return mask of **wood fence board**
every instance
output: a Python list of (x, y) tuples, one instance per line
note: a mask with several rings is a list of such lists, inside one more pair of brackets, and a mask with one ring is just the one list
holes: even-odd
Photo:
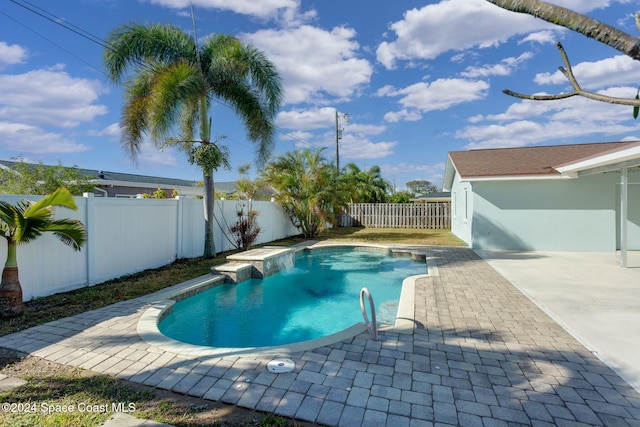
[(366, 204), (367, 203), (349, 204), (347, 210), (342, 214), (340, 226), (344, 227), (361, 226), (373, 228), (417, 228), (440, 229), (451, 229), (451, 202), (435, 202), (433, 203), (408, 203), (404, 204), (394, 203)]

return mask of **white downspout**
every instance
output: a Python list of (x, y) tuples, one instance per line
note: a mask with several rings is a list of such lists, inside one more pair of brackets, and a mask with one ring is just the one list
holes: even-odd
[(628, 264), (627, 254), (628, 250), (628, 227), (627, 223), (628, 209), (628, 170), (626, 167), (621, 169), (621, 214), (620, 234), (621, 244), (621, 266), (626, 268)]

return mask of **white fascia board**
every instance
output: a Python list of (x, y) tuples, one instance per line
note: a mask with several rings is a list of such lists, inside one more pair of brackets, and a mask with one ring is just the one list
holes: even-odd
[(443, 191), (451, 191), (451, 189), (455, 175), (458, 173), (451, 159), (449, 154), (446, 161), (442, 187)]
[(554, 168), (563, 175), (572, 178), (578, 177), (579, 172), (590, 169), (594, 169), (609, 165), (613, 165), (634, 160), (640, 160), (640, 145), (635, 145), (635, 146), (625, 149), (580, 161), (573, 163), (560, 166)]
[(525, 176), (509, 176), (487, 177), (465, 177), (461, 178), (461, 182), (468, 182), (491, 181), (519, 181), (542, 180), (561, 180), (570, 178), (571, 177), (560, 175), (552, 175), (550, 176), (546, 175), (542, 176), (536, 175), (527, 175)]

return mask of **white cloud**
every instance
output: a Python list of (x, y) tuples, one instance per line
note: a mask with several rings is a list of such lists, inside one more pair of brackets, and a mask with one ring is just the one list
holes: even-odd
[(396, 40), (379, 44), (376, 58), (388, 69), (396, 68), (397, 60), (432, 59), (449, 50), (465, 50), (473, 47), (486, 48), (498, 45), (514, 35), (527, 33), (538, 30), (552, 28), (550, 24), (527, 15), (514, 13), (500, 8), (483, 0), (443, 0), (438, 3), (428, 5), (420, 9), (412, 9), (406, 12), (402, 20), (391, 24), (389, 28), (395, 32)]
[(402, 110), (391, 112), (389, 112), (384, 115), (384, 119), (386, 122), (395, 123), (403, 121), (418, 121), (422, 119), (422, 114), (415, 110), (402, 109)]
[[(398, 61), (407, 61), (432, 59), (449, 50), (459, 51), (471, 48), (485, 48), (494, 47), (517, 35), (527, 35), (524, 41), (542, 43), (546, 43), (553, 39), (554, 32), (565, 32), (564, 28), (550, 24), (527, 14), (515, 13), (496, 6), (484, 0), (442, 0), (434, 4), (430, 4), (419, 9), (415, 8), (405, 12), (402, 20), (392, 23), (389, 28), (395, 33), (396, 39), (390, 42), (385, 41), (380, 44), (377, 51), (377, 60), (388, 69), (396, 68)], [(583, 13), (608, 6), (612, 1), (607, 0), (559, 0), (552, 3)]]
[(347, 160), (363, 159), (372, 160), (384, 158), (392, 154), (394, 149), (397, 145), (397, 141), (390, 141), (374, 142), (366, 138), (346, 136), (346, 133), (340, 145), (340, 151), (341, 165), (345, 164), (341, 159)]
[(357, 57), (360, 46), (356, 40), (356, 30), (344, 27), (335, 27), (330, 31), (307, 25), (303, 25), (297, 28), (280, 30), (271, 29), (259, 31), (252, 34), (243, 34), (239, 36), (266, 53), (269, 58), (276, 66), (282, 78), (287, 103), (296, 103), (314, 101), (322, 101), (325, 95), (345, 99), (354, 95), (356, 91), (369, 83), (373, 70), (372, 66), (367, 60)]
[[(640, 123), (632, 119), (632, 108), (595, 101), (579, 97), (555, 101), (531, 101), (525, 100), (512, 104), (504, 113), (484, 116), (474, 116), (473, 126), (468, 126), (455, 133), (456, 138), (469, 140), (466, 149), (507, 147), (516, 147), (544, 143), (557, 143), (574, 138), (587, 138), (591, 140), (607, 140), (610, 136), (623, 134), (632, 135), (640, 132)], [(609, 88), (601, 93), (612, 96), (625, 96), (631, 88), (627, 87)]]
[[(593, 62), (583, 62), (572, 66), (573, 73), (580, 85), (585, 88), (601, 88), (615, 85), (636, 84), (640, 83), (639, 79), (640, 73), (640, 63), (625, 55), (618, 55), (613, 57)], [(540, 73), (535, 76), (534, 82), (540, 85), (556, 85), (560, 84), (569, 85), (568, 81), (562, 72), (558, 71), (554, 73)]]
[(557, 32), (563, 31), (559, 29), (553, 31), (549, 30), (539, 31), (529, 34), (517, 43), (520, 44), (528, 42), (542, 44), (551, 44), (557, 42)]
[(361, 135), (377, 135), (387, 130), (387, 126), (366, 124), (350, 123), (346, 125), (344, 130), (345, 134), (347, 133)]
[(279, 113), (276, 120), (276, 124), (281, 127), (289, 129), (304, 130), (309, 130), (335, 127), (335, 108), (324, 107), (317, 109), (296, 109), (288, 111), (283, 111)]
[(153, 143), (146, 139), (140, 146), (140, 151), (137, 156), (137, 161), (140, 165), (148, 167), (161, 166), (175, 166), (179, 163), (176, 156), (176, 149), (170, 147), (162, 149), (158, 149)]
[(487, 64), (481, 67), (467, 67), (464, 71), (459, 74), (463, 77), (470, 78), (487, 77), (496, 75), (499, 76), (508, 76), (522, 63), (532, 58), (533, 54), (530, 52), (526, 52), (517, 57), (511, 57), (503, 59), (499, 64)]
[(122, 131), (122, 129), (119, 123), (114, 123), (100, 130), (96, 131), (88, 131), (87, 134), (93, 136), (106, 136), (115, 139), (120, 138)]
[[(296, 141), (296, 148), (301, 149), (310, 148), (310, 149), (323, 147), (327, 148), (325, 155), (329, 157), (335, 157), (335, 119), (336, 109), (329, 107), (304, 110), (299, 109), (279, 113), (277, 121), (278, 126), (297, 130), (287, 134), (282, 139)], [(383, 133), (387, 128), (386, 126), (362, 123), (357, 122), (355, 118), (351, 117), (349, 123), (340, 119), (339, 125), (343, 130), (340, 142), (340, 159), (376, 159), (385, 157), (392, 154), (397, 143), (393, 141), (385, 141), (379, 142), (371, 141), (369, 137)], [(320, 135), (304, 131), (320, 130), (325, 131)]]
[(388, 96), (400, 96), (399, 102), (402, 106), (407, 111), (388, 116), (391, 121), (404, 117), (412, 117), (409, 113), (411, 109), (417, 110), (424, 113), (430, 111), (446, 109), (461, 103), (482, 99), (486, 97), (489, 86), (487, 82), (480, 80), (455, 79), (438, 79), (432, 82), (420, 82), (401, 89), (394, 89), (386, 86), (383, 91), (378, 91)]
[(0, 75), (0, 120), (24, 121), (29, 123), (44, 124), (62, 128), (69, 128), (77, 126), (81, 123), (91, 121), (97, 116), (106, 114), (107, 110), (106, 106), (95, 103), (100, 95), (107, 91), (98, 81), (72, 77), (58, 67), (53, 69), (43, 69), (35, 70), (22, 74), (6, 74)]
[(10, 45), (5, 42), (0, 41), (0, 68), (6, 65), (11, 65), (24, 63), (28, 56), (27, 50), (19, 45), (15, 44)]
[(89, 150), (89, 147), (71, 140), (57, 133), (48, 132), (38, 127), (14, 122), (0, 121), (0, 146), (5, 149), (17, 153), (49, 154), (72, 153), (83, 152)]
[[(191, 0), (194, 7), (227, 10), (235, 13), (260, 17), (270, 17), (275, 15), (282, 10), (293, 9), (298, 9), (300, 4), (300, 0), (262, 0), (258, 1), (252, 0)], [(189, 8), (190, 4), (190, 0), (147, 0), (151, 3), (171, 8), (180, 9)]]
[(431, 164), (419, 163), (400, 163), (392, 165), (386, 164), (380, 165), (380, 167), (383, 177), (392, 178), (392, 184), (396, 184), (396, 190), (404, 189), (407, 182), (411, 180), (421, 179), (430, 181), (433, 184), (440, 187), (442, 183), (442, 179), (445, 167), (444, 163)]

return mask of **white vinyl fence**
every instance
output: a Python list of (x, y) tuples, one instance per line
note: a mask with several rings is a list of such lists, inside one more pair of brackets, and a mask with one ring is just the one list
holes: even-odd
[[(90, 193), (87, 197), (75, 197), (78, 211), (56, 208), (56, 217), (82, 220), (88, 232), (88, 241), (79, 253), (66, 246), (48, 232), (31, 243), (18, 247), (18, 265), (24, 300), (96, 284), (125, 275), (168, 264), (180, 258), (202, 257), (204, 245), (204, 209), (202, 200), (181, 198), (175, 199), (132, 199), (95, 197)], [(282, 209), (273, 202), (252, 201), (251, 206), (260, 213), (256, 219), (262, 230), (255, 243), (263, 243), (299, 234)], [(224, 234), (229, 238), (227, 228), (237, 220), (236, 211), (244, 203), (246, 208), (247, 201), (217, 201), (215, 207), (214, 239), (217, 253), (235, 248)], [(39, 200), (39, 196), (0, 196), (0, 200), (14, 204), (22, 200)], [(6, 260), (6, 244), (0, 243), (0, 262)]]

